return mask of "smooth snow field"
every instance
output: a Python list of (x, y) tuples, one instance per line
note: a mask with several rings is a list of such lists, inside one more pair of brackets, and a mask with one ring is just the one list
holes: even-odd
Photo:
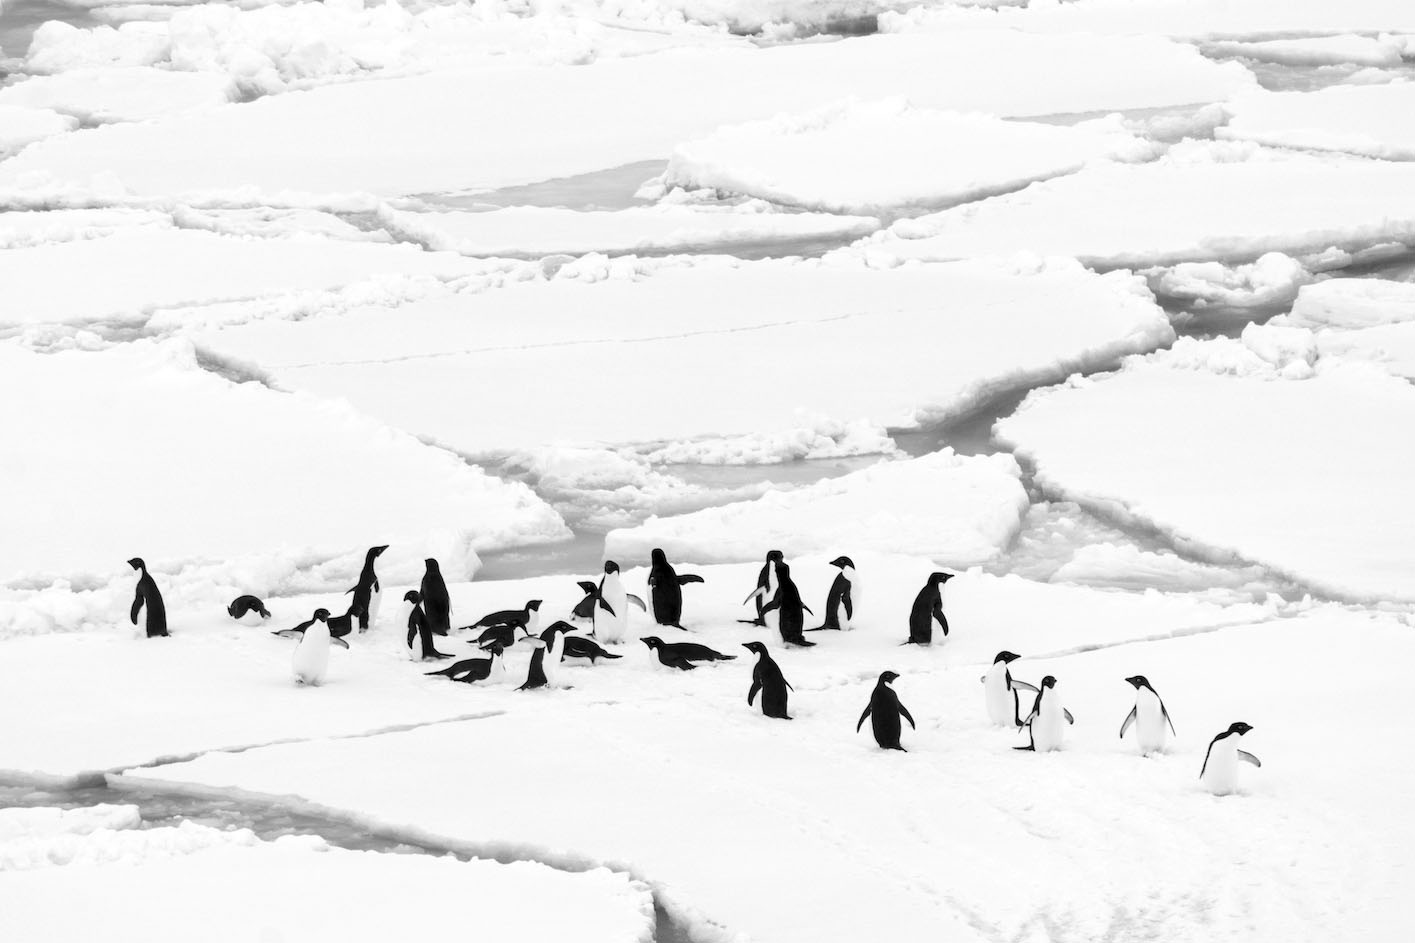
[(1406, 943), (1415, 835), (1403, 671), (1415, 654), (1415, 101), (1415, 6), (1404, 0), (206, 0), (0, 0), (0, 943), (383, 943), (391, 939), (566, 943)]

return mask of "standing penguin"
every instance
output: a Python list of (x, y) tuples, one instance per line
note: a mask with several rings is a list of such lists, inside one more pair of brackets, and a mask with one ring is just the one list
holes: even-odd
[(592, 607), (589, 614), (593, 624), (592, 633), (597, 639), (616, 645), (623, 640), (627, 631), (629, 616), (628, 607), (631, 603), (646, 611), (643, 600), (625, 590), (620, 577), (620, 569), (616, 561), (605, 561), (603, 575), (598, 586), (592, 586), (593, 594)]
[(420, 585), (420, 590), (423, 609), (432, 632), (439, 635), (447, 635), (450, 629), (450, 597), (437, 560), (428, 557), (425, 561), (426, 570)]
[(1136, 725), (1138, 745), (1144, 755), (1164, 750), (1169, 733), (1175, 733), (1172, 721), (1160, 697), (1144, 676), (1138, 675), (1124, 679), (1136, 689), (1136, 703), (1123, 721), (1119, 736), (1122, 740), (1132, 723)]
[(1074, 723), (1074, 717), (1064, 706), (1055, 690), (1056, 680), (1054, 676), (1048, 675), (1043, 678), (1031, 711), (1023, 723), (1029, 731), (1029, 745), (1013, 748), (1018, 750), (1042, 752), (1050, 752), (1060, 749), (1064, 739), (1065, 725)]
[(792, 719), (788, 714), (788, 689), (794, 691), (783, 675), (779, 667), (771, 657), (765, 645), (760, 642), (743, 643), (743, 647), (755, 653), (759, 656), (752, 673), (752, 684), (749, 690), (748, 699), (749, 706), (753, 704), (754, 699), (758, 692), (762, 692), (762, 711), (765, 716), (780, 719)]
[(651, 567), (648, 579), (650, 599), (656, 623), (682, 629), (681, 621), (682, 611), (682, 597), (681, 586), (690, 583), (703, 583), (703, 578), (696, 575), (678, 575), (669, 563), (663, 550), (655, 547), (651, 555)]
[(378, 611), (381, 605), (381, 587), (374, 568), (374, 563), (378, 556), (388, 549), (387, 545), (369, 548), (356, 586), (347, 592), (353, 594), (350, 612), (357, 620), (359, 632), (366, 632), (377, 620)]
[(530, 661), (526, 681), (515, 689), (519, 691), (530, 690), (547, 686), (549, 683), (544, 669), (546, 654), (546, 650), (543, 644), (537, 644)]
[(331, 636), (327, 625), (328, 611), (322, 608), (316, 610), (311, 620), (295, 628), (273, 633), (285, 637), (295, 637), (299, 639), (292, 660), (292, 671), (298, 683), (313, 686), (321, 685), (326, 675), (331, 644), (349, 648), (347, 643)]
[(140, 572), (130, 613), (131, 624), (137, 625), (140, 611), (146, 607), (145, 626), (147, 638), (169, 636), (167, 625), (164, 601), (155, 581), (148, 572), (142, 558), (135, 557), (127, 561), (131, 568)]
[(766, 605), (776, 594), (778, 583), (777, 569), (784, 561), (783, 551), (772, 550), (767, 553), (765, 562), (760, 572), (753, 592), (744, 599), (743, 604), (755, 601), (756, 618), (747, 620), (737, 620), (741, 623), (764, 627), (768, 625)]
[(909, 619), (909, 638), (905, 644), (932, 644), (932, 621), (937, 620), (946, 639), (949, 633), (949, 625), (942, 609), (942, 588), (944, 583), (953, 578), (951, 574), (936, 571), (929, 578), (926, 584), (917, 595), (912, 607)]
[(914, 721), (908, 710), (903, 706), (890, 684), (899, 677), (895, 672), (886, 671), (881, 674), (871, 695), (870, 701), (857, 723), (857, 734), (867, 716), (871, 718), (873, 735), (880, 748), (904, 751), (900, 741), (902, 726), (900, 718), (908, 719), (912, 729), (917, 729)]
[(823, 625), (805, 631), (837, 630), (851, 630), (854, 609), (858, 591), (853, 561), (848, 556), (841, 556), (831, 561), (831, 565), (841, 568), (829, 589)]
[(565, 647), (565, 631), (567, 624), (563, 622), (556, 622), (541, 633), (539, 638), (544, 644), (543, 674), (548, 685), (555, 688), (561, 687), (560, 673)]
[(1216, 795), (1228, 795), (1238, 790), (1238, 761), (1246, 762), (1256, 767), (1261, 767), (1261, 763), (1256, 756), (1241, 749), (1240, 742), (1252, 728), (1248, 723), (1237, 722), (1230, 725), (1228, 729), (1215, 736), (1209, 745), (1199, 779), (1207, 790)]
[(411, 590), (404, 595), (404, 601), (412, 604), (408, 615), (406, 643), (414, 661), (449, 658), (454, 656), (436, 651), (434, 643), (433, 632), (422, 606), (422, 599), (419, 592)]
[(790, 568), (785, 562), (777, 564), (776, 572), (778, 583), (775, 597), (761, 609), (763, 616), (772, 611), (778, 612), (778, 627), (783, 643), (804, 647), (814, 646), (814, 642), (806, 641), (803, 636), (804, 613), (811, 611), (803, 602), (798, 588), (791, 577)]
[(1010, 663), (1021, 657), (1009, 651), (998, 652), (991, 669), (980, 679), (984, 685), (986, 708), (990, 720), (994, 725), (1015, 728), (1023, 725), (1020, 716), (1018, 691), (1022, 689), (1036, 694), (1039, 690), (1033, 685), (1014, 679), (1010, 673)]
[(262, 600), (253, 595), (240, 595), (227, 608), (228, 615), (238, 622), (244, 625), (253, 625), (260, 624), (271, 617)]

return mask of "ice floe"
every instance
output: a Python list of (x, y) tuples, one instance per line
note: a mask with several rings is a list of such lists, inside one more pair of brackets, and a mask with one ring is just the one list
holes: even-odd
[(223, 76), (171, 71), (152, 68), (94, 68), (67, 71), (60, 74), (35, 76), (0, 88), (0, 104), (45, 108), (71, 116), (84, 124), (136, 121), (224, 104), (229, 101), (229, 81)]
[(1264, 92), (1241, 96), (1226, 106), (1233, 117), (1214, 133), (1220, 138), (1250, 140), (1267, 145), (1344, 152), (1389, 160), (1415, 161), (1415, 81), (1376, 85), (1337, 86), (1310, 92)]
[(0, 161), (32, 143), (72, 130), (79, 124), (75, 119), (52, 110), (12, 104), (0, 104)]

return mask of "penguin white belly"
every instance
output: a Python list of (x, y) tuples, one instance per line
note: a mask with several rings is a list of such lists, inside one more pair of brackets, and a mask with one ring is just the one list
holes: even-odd
[(258, 611), (254, 610), (249, 610), (235, 621), (240, 625), (249, 627), (263, 624), (264, 620)]
[(1227, 795), (1237, 791), (1238, 766), (1236, 737), (1228, 737), (1211, 746), (1202, 778), (1202, 783), (1208, 791), (1216, 795)]
[(1163, 751), (1168, 739), (1168, 731), (1160, 699), (1149, 689), (1142, 689), (1137, 693), (1135, 726), (1138, 744), (1142, 752), (1146, 754)]
[[(859, 584), (854, 569), (850, 567), (842, 568), (842, 573), (849, 583), (849, 594), (851, 601), (851, 608), (857, 613), (860, 599)], [(847, 613), (842, 601), (838, 614), (838, 622), (841, 629), (847, 631), (853, 629), (853, 617)]]
[(368, 625), (369, 629), (373, 629), (376, 625), (382, 597), (381, 590), (374, 588), (371, 593), (368, 605)]
[(329, 657), (330, 637), (327, 627), (321, 622), (315, 621), (304, 633), (295, 651), (292, 662), (292, 667), (295, 678), (301, 683), (314, 686), (321, 684), (326, 676)]
[(1032, 721), (1032, 735), (1036, 752), (1050, 752), (1060, 749), (1063, 743), (1066, 723), (1063, 706), (1052, 688), (1044, 697), (1039, 716)]
[(555, 635), (555, 641), (547, 648), (543, 661), (543, 670), (549, 687), (555, 688), (560, 686), (560, 671), (564, 648), (563, 634), (558, 632)]
[(1007, 687), (1007, 671), (1005, 663), (997, 663), (986, 673), (984, 683), (986, 707), (989, 719), (995, 726), (1014, 727), (1016, 722), (1016, 705), (1014, 701), (1015, 693)]
[(628, 610), (627, 594), (615, 573), (612, 579), (606, 575), (602, 589), (602, 598), (614, 611), (614, 615), (600, 607), (596, 607), (594, 620), (595, 634), (601, 642), (620, 643), (626, 635), (629, 615)]

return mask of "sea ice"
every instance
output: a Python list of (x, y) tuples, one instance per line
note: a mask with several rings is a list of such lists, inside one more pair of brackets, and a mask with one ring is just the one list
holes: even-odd
[(28, 145), (46, 138), (67, 132), (77, 127), (78, 123), (75, 119), (52, 110), (11, 104), (0, 104), (0, 162)]
[(0, 88), (0, 105), (16, 105), (50, 109), (71, 116), (86, 124), (144, 120), (170, 114), (210, 107), (228, 102), (230, 82), (223, 76), (143, 68), (92, 68), (67, 71), (60, 74), (35, 76)]
[(1248, 140), (1271, 146), (1337, 151), (1390, 160), (1415, 161), (1415, 81), (1377, 85), (1340, 85), (1309, 92), (1258, 92), (1240, 96), (1226, 106), (1233, 116), (1228, 123), (1214, 132), (1219, 138)]

